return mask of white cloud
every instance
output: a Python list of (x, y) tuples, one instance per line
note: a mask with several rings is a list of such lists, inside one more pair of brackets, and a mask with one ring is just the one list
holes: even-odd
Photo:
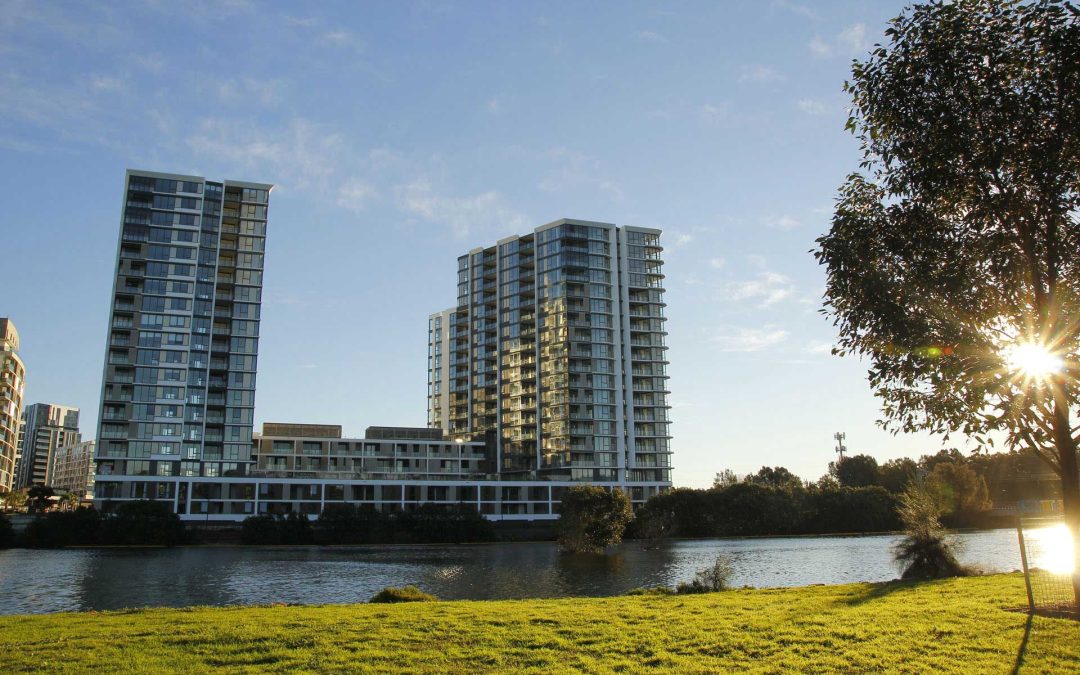
[(730, 104), (726, 102), (721, 102), (716, 104), (707, 103), (700, 106), (699, 113), (702, 118), (708, 120), (715, 120), (727, 116), (730, 108)]
[(726, 265), (726, 261), (722, 258), (718, 257), (714, 257), (708, 261), (710, 266), (714, 269), (723, 269)]
[(809, 354), (816, 355), (826, 355), (830, 354), (833, 347), (832, 342), (818, 342), (814, 343), (809, 343), (805, 346), (803, 351)]
[(270, 105), (278, 102), (283, 84), (280, 80), (258, 80), (248, 77), (220, 81), (217, 86), (217, 94), (223, 103), (250, 105), (255, 100), (264, 105)]
[(337, 172), (345, 146), (345, 138), (340, 134), (302, 118), (294, 118), (284, 128), (276, 129), (263, 128), (244, 120), (230, 120), (210, 118), (202, 121), (197, 131), (186, 138), (185, 143), (194, 154), (209, 163), (216, 163), (215, 168), (225, 168), (227, 173), (242, 170), (256, 180), (279, 183), (292, 183), (292, 187), (304, 188), (317, 183), (324, 183)]
[(485, 102), (485, 107), (487, 111), (493, 114), (498, 114), (502, 111), (502, 106), (500, 98), (496, 96), (489, 99)]
[(808, 46), (812, 54), (817, 57), (827, 57), (831, 55), (832, 49), (828, 43), (819, 36), (815, 36), (810, 42)]
[(336, 202), (338, 206), (357, 212), (364, 210), (370, 201), (378, 197), (378, 192), (372, 185), (358, 178), (350, 178), (340, 186)]
[(780, 81), (784, 79), (784, 76), (772, 67), (760, 64), (749, 64), (740, 67), (739, 82), (750, 82), (763, 83)]
[(604, 176), (601, 162), (595, 158), (575, 150), (563, 147), (548, 149), (544, 154), (546, 158), (555, 162), (557, 166), (548, 172), (539, 182), (537, 186), (540, 190), (556, 193), (584, 187), (604, 193), (613, 201), (621, 201), (625, 195), (616, 180)]
[(757, 352), (784, 342), (789, 337), (789, 332), (773, 325), (767, 325), (760, 328), (753, 328), (741, 327), (730, 330), (720, 331), (710, 337), (709, 342), (716, 344), (719, 351), (734, 352)]
[(816, 20), (819, 18), (816, 12), (808, 6), (788, 0), (773, 0), (773, 5), (809, 19)]
[(720, 289), (720, 299), (733, 302), (756, 301), (759, 308), (768, 307), (784, 300), (791, 296), (794, 290), (789, 278), (782, 274), (765, 270), (755, 278), (747, 280), (726, 282)]
[(801, 111), (811, 115), (825, 115), (828, 111), (827, 105), (817, 100), (805, 98), (797, 101), (797, 106)]
[(399, 209), (430, 223), (449, 226), (457, 237), (463, 237), (475, 230), (514, 231), (524, 228), (528, 222), (526, 218), (506, 205), (502, 196), (497, 191), (488, 191), (477, 195), (464, 197), (437, 195), (428, 181), (422, 179), (396, 188)]
[(640, 40), (649, 42), (662, 43), (667, 43), (668, 39), (664, 36), (651, 30), (641, 30), (636, 33), (636, 37)]
[(840, 45), (847, 49), (850, 52), (864, 52), (869, 50), (870, 44), (866, 36), (867, 30), (865, 24), (857, 23), (846, 28), (839, 34), (837, 39)]
[(766, 226), (772, 229), (785, 230), (790, 230), (800, 226), (800, 222), (794, 218), (787, 215), (783, 215), (766, 221)]
[(90, 84), (92, 89), (97, 92), (108, 93), (115, 93), (125, 90), (125, 84), (120, 78), (109, 76), (98, 75), (90, 77)]

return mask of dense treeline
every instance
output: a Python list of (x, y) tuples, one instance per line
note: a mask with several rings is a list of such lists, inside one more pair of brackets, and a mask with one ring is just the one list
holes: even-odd
[(120, 505), (111, 514), (103, 514), (94, 509), (82, 508), (70, 511), (55, 511), (42, 514), (29, 523), (23, 532), (12, 539), (14, 545), (30, 548), (55, 548), (71, 546), (118, 545), (145, 545), (168, 546), (190, 543), (188, 533), (177, 515), (172, 512), (168, 504), (151, 501), (132, 501)]
[(306, 517), (295, 514), (284, 516), (261, 515), (247, 518), (242, 522), (242, 541), (247, 544), (308, 544), (437, 543), (460, 543), (493, 541), (495, 536), (492, 524), (470, 506), (448, 507), (428, 504), (407, 512), (383, 513), (370, 506), (355, 506), (351, 504), (332, 504), (326, 506), (317, 520), (310, 522)]
[(681, 488), (650, 499), (638, 513), (630, 531), (638, 538), (665, 537), (706, 537), (866, 532), (894, 530), (900, 526), (896, 511), (897, 497), (879, 486), (858, 488), (840, 487), (767, 486), (751, 482), (740, 482), (704, 490)]
[(907, 485), (914, 481), (922, 483), (942, 514), (942, 521), (949, 527), (997, 526), (1003, 524), (989, 512), (994, 505), (1013, 506), (1025, 500), (1054, 499), (1058, 494), (1054, 476), (1033, 453), (1015, 452), (966, 456), (955, 450), (946, 450), (914, 460), (905, 457), (880, 464), (870, 455), (854, 455), (829, 464), (829, 473), (814, 482), (806, 482), (783, 467), (763, 467), (756, 473), (741, 477), (729, 470), (718, 474), (709, 490), (678, 489), (651, 499), (639, 513), (631, 531), (634, 536), (736, 536), (782, 534), (815, 534), (882, 531), (898, 529), (897, 501)]

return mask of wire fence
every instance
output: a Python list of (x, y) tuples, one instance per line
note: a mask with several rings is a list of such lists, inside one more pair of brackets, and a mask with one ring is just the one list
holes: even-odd
[(1019, 520), (1017, 531), (1028, 599), (1028, 610), (1032, 613), (1080, 618), (1080, 609), (1073, 584), (1080, 584), (1080, 575), (1077, 575), (1076, 558), (1071, 534), (1061, 518), (1023, 518)]

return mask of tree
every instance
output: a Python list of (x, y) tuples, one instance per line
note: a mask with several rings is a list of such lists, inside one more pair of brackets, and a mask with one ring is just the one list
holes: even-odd
[(918, 467), (915, 461), (909, 458), (898, 458), (889, 461), (880, 466), (880, 485), (891, 493), (900, 494), (905, 488), (907, 484), (915, 479)]
[(876, 458), (863, 454), (843, 458), (837, 462), (830, 462), (829, 469), (831, 474), (835, 476), (840, 486), (847, 487), (866, 487), (880, 484), (880, 473)]
[(21, 510), (27, 506), (27, 489), (24, 488), (19, 490), (14, 490), (8, 493), (5, 497), (6, 508), (14, 510)]
[(740, 482), (739, 476), (732, 469), (726, 469), (715, 474), (713, 482), (713, 488), (723, 489)]
[(801, 479), (782, 466), (772, 467), (763, 466), (756, 474), (747, 477), (748, 481), (760, 485), (782, 489), (797, 487), (802, 487), (803, 484)]
[(937, 502), (945, 513), (953, 513), (969, 516), (991, 508), (986, 481), (964, 462), (943, 462), (936, 465), (926, 478), (926, 489), (933, 494)]
[[(852, 79), (844, 85), (853, 102), (848, 127), (862, 143), (862, 173), (851, 174), (841, 188), (829, 233), (819, 239), (815, 256), (826, 268), (825, 308), (840, 331), (835, 353), (868, 357), (870, 385), (882, 402), (883, 424), (892, 431), (961, 432), (989, 446), (998, 432), (1011, 448), (1030, 447), (1060, 474), (1066, 520), (1080, 537), (1080, 477), (1077, 466), (1077, 438), (1071, 417), (1079, 402), (1077, 355), (1080, 337), (1080, 10), (1061, 0), (1022, 4), (997, 0), (962, 0), (914, 5), (889, 24), (885, 43), (852, 67)], [(1080, 604), (1080, 564), (1072, 585)]]
[(560, 516), (557, 527), (559, 545), (564, 550), (572, 552), (584, 552), (601, 553), (606, 546), (619, 543), (626, 527), (633, 517), (631, 502), (620, 489), (607, 490), (601, 487), (580, 484), (567, 490), (561, 501)]
[(29, 487), (26, 494), (28, 503), (31, 511), (44, 511), (49, 505), (51, 499), (55, 494), (52, 487), (40, 485), (34, 485)]

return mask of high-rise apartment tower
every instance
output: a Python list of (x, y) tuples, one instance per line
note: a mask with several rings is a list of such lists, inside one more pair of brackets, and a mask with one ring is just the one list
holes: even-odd
[(66, 446), (80, 442), (79, 423), (79, 408), (54, 404), (37, 403), (26, 407), (23, 413), (23, 430), (21, 444), (21, 452), (17, 468), (16, 487), (21, 488), (33, 485), (52, 485), (50, 472), (54, 456), (58, 450)]
[(201, 177), (128, 170), (126, 175), (115, 280), (112, 293), (96, 454), (97, 464), (96, 499), (135, 498), (173, 499), (181, 513), (187, 513), (187, 483), (167, 477), (243, 476), (251, 463), (252, 430), (267, 212), (271, 185), (227, 180), (216, 183)]
[(670, 483), (670, 445), (660, 230), (564, 219), (537, 228), (533, 233), (500, 240), (495, 246), (475, 249), (458, 258), (458, 305), (429, 318), (429, 423), (455, 438), (484, 439), (494, 451), (493, 470), (505, 477), (628, 483)]
[(19, 336), (13, 323), (8, 318), (0, 318), (0, 490), (9, 491), (14, 487), (16, 459), (19, 451), (19, 431), (22, 419), (25, 371), (23, 363), (18, 355), (19, 343)]

